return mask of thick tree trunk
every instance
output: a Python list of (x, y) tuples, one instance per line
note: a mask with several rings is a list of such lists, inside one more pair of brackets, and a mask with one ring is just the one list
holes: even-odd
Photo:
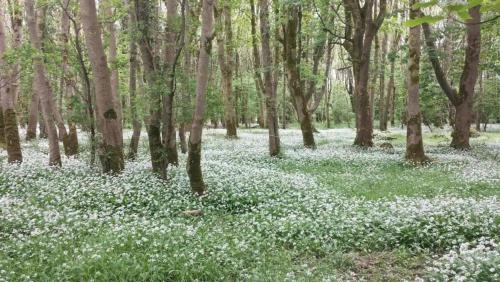
[(307, 107), (308, 103), (302, 87), (302, 80), (300, 74), (300, 64), (299, 57), (302, 52), (297, 46), (297, 35), (299, 31), (300, 11), (300, 6), (294, 5), (289, 5), (287, 12), (288, 16), (283, 26), (284, 34), (284, 62), (286, 67), (289, 89), (295, 110), (297, 114), (302, 133), (304, 147), (313, 149), (316, 147), (313, 133), (313, 127), (311, 121), (310, 114)]
[(443, 91), (455, 108), (456, 112), (454, 119), (454, 126), (452, 134), (452, 140), (450, 146), (456, 149), (465, 150), (470, 149), (469, 139), (470, 137), (470, 126), (473, 121), (473, 111), (474, 89), (478, 75), (479, 57), (481, 46), (480, 42), (481, 38), (480, 19), (481, 21), (480, 5), (469, 9), (469, 14), (471, 18), (466, 22), (467, 34), (467, 44), (465, 52), (465, 62), (463, 68), (458, 91), (452, 87), (448, 81), (437, 56), (435, 44), (431, 34), (430, 25), (424, 23), (423, 26), (429, 57), (435, 73), (436, 78)]
[(152, 11), (157, 8), (150, 1), (144, 0), (134, 0), (137, 20), (137, 26), (139, 37), (139, 44), (143, 65), (143, 70), (145, 74), (149, 96), (149, 114), (147, 128), (149, 146), (153, 171), (163, 178), (166, 178), (166, 159), (161, 137), (161, 97), (158, 92), (157, 85), (159, 82), (159, 69), (157, 61), (156, 49), (154, 39), (156, 34), (152, 34), (149, 27), (154, 25)]
[(263, 96), (264, 88), (262, 77), (260, 73), (261, 65), (261, 61), (259, 51), (257, 45), (257, 40), (256, 17), (256, 11), (255, 7), (254, 0), (250, 0), (251, 12), (251, 25), (252, 43), (252, 47), (254, 70), (254, 77), (256, 88), (258, 103), (259, 108), (258, 123), (261, 128), (266, 128), (265, 120), (266, 121), (265, 114), (266, 116), (265, 109), (265, 105)]
[(272, 80), (272, 62), (270, 44), (269, 10), (269, 5), (268, 0), (260, 0), (260, 24), (261, 36), (262, 54), (264, 73), (264, 83), (266, 99), (267, 113), (267, 121), (269, 132), (269, 151), (271, 156), (276, 156), (280, 154), (280, 145), (279, 130), (277, 106), (276, 89)]
[(350, 40), (345, 40), (343, 44), (345, 49), (348, 51), (352, 60), (355, 86), (354, 89), (354, 100), (356, 119), (356, 126), (357, 130), (354, 145), (365, 147), (369, 147), (373, 146), (372, 136), (373, 130), (372, 109), (371, 111), (370, 95), (368, 92), (369, 68), (371, 48), (374, 38), (383, 22), (385, 17), (387, 0), (380, 0), (379, 5), (378, 14), (374, 10), (374, 0), (366, 1), (362, 7), (357, 0), (345, 0), (343, 1), (346, 12), (346, 20), (349, 24), (346, 26), (345, 35)]
[[(49, 144), (49, 165), (54, 166), (61, 166), (61, 159), (57, 132), (54, 119), (53, 100), (54, 98), (48, 82), (45, 76), (45, 72), (43, 58), (37, 56), (33, 59), (34, 71), (34, 84), (36, 87), (34, 91), (37, 91), (39, 96), (44, 122), (47, 129)], [(30, 37), (31, 44), (37, 52), (42, 52), (41, 43), (43, 30), (41, 28), (43, 27), (42, 23), (43, 11), (39, 9), (38, 20), (34, 7), (34, 0), (27, 0), (25, 6)]]
[(217, 18), (217, 24), (219, 28), (219, 32), (217, 37), (218, 51), (218, 57), (222, 78), (221, 85), (222, 83), (222, 90), (224, 109), (224, 117), (226, 129), (226, 137), (231, 139), (233, 138), (237, 138), (237, 122), (235, 106), (233, 101), (232, 86), (233, 69), (234, 67), (233, 58), (234, 54), (232, 46), (233, 45), (232, 38), (231, 13), (231, 9), (226, 3), (222, 8), (222, 13), (218, 13)]
[[(0, 147), (5, 146), (7, 150), (8, 158), (8, 163), (18, 163), (22, 162), (22, 155), (16, 114), (15, 109), (15, 101), (16, 95), (14, 87), (12, 85), (16, 83), (15, 80), (10, 80), (14, 77), (8, 73), (4, 75), (3, 72), (0, 76)], [(5, 21), (2, 9), (0, 6), (0, 65), (5, 66), (4, 62), (2, 58), (6, 50), (6, 37), (4, 25)], [(15, 72), (16, 67), (14, 67)]]
[(201, 167), (201, 146), (203, 123), (205, 108), (205, 102), (208, 78), (212, 39), (213, 35), (213, 14), (214, 4), (213, 0), (203, 0), (202, 7), (202, 30), (200, 40), (197, 75), (196, 94), (196, 102), (191, 131), (189, 139), (189, 145), (187, 165), (187, 171), (190, 181), (191, 190), (199, 195), (203, 194), (205, 190), (205, 185), (203, 179)]
[(97, 17), (96, 6), (94, 0), (80, 0), (80, 14), (90, 61), (93, 69), (93, 73), (96, 95), (96, 104), (99, 126), (103, 137), (100, 158), (104, 172), (120, 173), (124, 167), (122, 126), (119, 111), (117, 98), (112, 91), (110, 71), (107, 65), (107, 61), (102, 42), (100, 26)]
[(381, 44), (380, 72), (379, 75), (379, 127), (381, 131), (387, 131), (387, 108), (385, 105), (385, 92), (384, 94), (385, 88), (385, 69), (387, 53), (387, 48), (388, 36), (386, 31), (384, 33)]
[(481, 47), (481, 27), (479, 23), (481, 22), (480, 6), (477, 6), (468, 10), (471, 17), (467, 24), (467, 45), (465, 53), (465, 61), (459, 87), (459, 97), (462, 97), (461, 102), (456, 104), (455, 125), (452, 137), (451, 147), (458, 149), (466, 150), (470, 149), (469, 139), (470, 137), (470, 126), (473, 121), (473, 112), (474, 90), (478, 75), (479, 63), (479, 58)]
[[(421, 33), (420, 26), (411, 27), (409, 34), (409, 50), (408, 75), (407, 81), (408, 85), (407, 114), (407, 136), (406, 153), (405, 158), (413, 163), (420, 164), (426, 161), (427, 159), (424, 152), (421, 127), (422, 117), (419, 104), (419, 81), (420, 59), (420, 39)], [(410, 19), (415, 19), (418, 15), (418, 9), (410, 8)], [(410, 7), (419, 2), (417, 0), (410, 0)]]

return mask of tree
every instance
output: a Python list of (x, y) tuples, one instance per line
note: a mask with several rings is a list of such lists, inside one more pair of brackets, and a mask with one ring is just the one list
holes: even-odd
[[(421, 127), (422, 119), (419, 103), (419, 82), (420, 60), (420, 51), (421, 47), (420, 40), (421, 34), (420, 25), (410, 27), (409, 38), (409, 57), (407, 75), (408, 93), (406, 110), (407, 112), (407, 128), (406, 159), (419, 165), (427, 160), (424, 152)], [(419, 9), (414, 6), (419, 0), (410, 0), (410, 20), (414, 20), (418, 15)]]
[(386, 0), (380, 0), (378, 14), (374, 8), (375, 0), (366, 0), (362, 6), (359, 0), (343, 0), (346, 20), (345, 40), (343, 45), (351, 57), (354, 76), (354, 100), (356, 116), (356, 128), (357, 130), (354, 144), (363, 147), (369, 147), (373, 146), (372, 136), (373, 128), (372, 113), (370, 107), (370, 98), (367, 89), (369, 76), (371, 47), (373, 40), (384, 20), (386, 9)]
[(233, 58), (234, 57), (231, 20), (231, 6), (225, 1), (221, 8), (219, 8), (215, 9), (218, 27), (219, 29), (217, 37), (218, 53), (218, 57), (222, 78), (222, 92), (224, 107), (224, 116), (226, 131), (226, 138), (237, 138), (237, 122), (236, 111), (233, 99), (232, 84), (234, 63)]
[(196, 99), (195, 108), (189, 141), (188, 157), (187, 164), (187, 171), (190, 181), (192, 191), (200, 195), (204, 193), (205, 189), (201, 167), (201, 146), (203, 123), (205, 107), (205, 100), (207, 88), (211, 50), (213, 35), (213, 16), (214, 4), (213, 0), (203, 0), (202, 5), (202, 30), (200, 38), (200, 45), (198, 59), (198, 63), (196, 89)]
[(257, 44), (257, 27), (256, 21), (257, 17), (254, 0), (250, 0), (251, 16), (251, 23), (252, 45), (253, 62), (254, 70), (254, 78), (257, 94), (257, 100), (259, 110), (258, 117), (258, 122), (260, 127), (263, 128), (266, 126), (265, 122), (266, 118), (265, 108), (263, 96), (264, 87), (262, 77), (260, 72), (261, 66), (261, 62), (260, 53)]
[(104, 172), (120, 173), (124, 167), (123, 148), (122, 125), (119, 116), (117, 105), (117, 98), (112, 91), (111, 84), (110, 71), (107, 65), (107, 61), (102, 42), (100, 26), (97, 19), (96, 5), (94, 0), (80, 0), (80, 14), (90, 61), (93, 69), (93, 76), (96, 94), (96, 105), (99, 127), (102, 134), (102, 138), (100, 146), (100, 158), (102, 166)]
[(134, 0), (135, 9), (136, 13), (138, 38), (142, 61), (143, 69), (147, 86), (147, 91), (149, 95), (149, 112), (147, 129), (149, 146), (153, 171), (163, 178), (166, 178), (166, 160), (161, 138), (161, 121), (162, 107), (160, 89), (161, 76), (159, 62), (159, 55), (156, 53), (157, 49), (155, 39), (155, 34), (152, 27), (155, 26), (156, 20), (152, 12), (156, 7), (150, 0)]
[[(22, 154), (15, 107), (16, 93), (15, 86), (13, 86), (14, 82), (14, 76), (10, 74), (7, 70), (6, 62), (2, 59), (6, 51), (6, 37), (4, 25), (5, 20), (1, 6), (0, 7), (0, 66), (1, 70), (0, 79), (0, 148), (3, 142), (6, 146), (8, 157), (8, 162), (11, 163), (22, 162)], [(17, 71), (15, 67), (13, 71)], [(15, 45), (15, 39), (13, 43)]]
[(132, 159), (136, 159), (142, 124), (138, 116), (137, 109), (137, 69), (138, 65), (137, 58), (137, 35), (136, 20), (135, 5), (130, 5), (129, 10), (128, 20), (128, 24), (130, 40), (129, 45), (129, 82), (130, 104), (130, 114), (132, 121), (133, 131), (130, 143), (129, 148), (128, 158)]
[(162, 113), (163, 127), (163, 143), (166, 153), (167, 160), (166, 165), (170, 163), (176, 165), (178, 164), (178, 157), (176, 145), (175, 118), (173, 107), (175, 91), (175, 82), (176, 66), (179, 55), (182, 48), (178, 43), (176, 39), (179, 32), (177, 20), (177, 0), (166, 0), (167, 10), (167, 23), (166, 30), (165, 59), (166, 70), (167, 92), (163, 99), (163, 109)]
[(68, 44), (70, 33), (70, 21), (69, 16), (66, 12), (69, 6), (69, 0), (65, 0), (63, 4), (64, 10), (62, 13), (61, 26), (61, 42), (63, 46), (62, 49), (62, 66), (61, 66), (63, 73), (61, 79), (61, 94), (67, 101), (68, 126), (69, 132), (64, 138), (63, 143), (66, 144), (65, 153), (68, 156), (72, 156), (78, 154), (78, 146), (79, 148), (76, 124), (73, 119), (73, 104), (74, 96), (72, 93), (74, 92), (71, 86), (71, 78), (69, 72), (69, 63), (68, 65), (69, 55)]
[(283, 30), (284, 62), (287, 74), (288, 86), (292, 99), (293, 105), (297, 115), (300, 124), (303, 140), (304, 147), (314, 149), (316, 146), (313, 133), (313, 128), (310, 115), (308, 108), (308, 102), (307, 97), (304, 91), (300, 69), (300, 60), (302, 53), (301, 47), (297, 44), (300, 34), (300, 22), (302, 17), (301, 6), (295, 3), (287, 4), (286, 15), (287, 15), (282, 26)]
[(451, 86), (444, 72), (438, 57), (434, 41), (429, 23), (424, 22), (422, 25), (424, 32), (427, 48), (433, 69), (437, 80), (443, 91), (455, 108), (455, 120), (452, 135), (452, 140), (450, 146), (456, 149), (466, 150), (470, 149), (470, 145), (469, 141), (470, 135), (470, 126), (473, 121), (473, 115), (474, 89), (478, 75), (479, 57), (481, 46), (481, 28), (480, 24), (481, 18), (480, 6), (476, 5), (468, 8), (468, 14), (470, 17), (466, 23), (467, 43), (465, 53), (465, 60), (459, 84), (458, 91)]
[(49, 165), (54, 166), (61, 166), (61, 159), (57, 133), (55, 125), (55, 121), (53, 105), (54, 105), (53, 99), (54, 99), (50, 85), (45, 75), (45, 71), (42, 53), (42, 42), (44, 9), (38, 9), (38, 13), (35, 12), (34, 0), (26, 0), (25, 5), (27, 20), (27, 25), (29, 30), (31, 43), (33, 48), (37, 53), (33, 59), (34, 73), (34, 92), (38, 92), (44, 122), (47, 130), (49, 142)]
[(269, 10), (269, 5), (268, 0), (259, 0), (260, 12), (260, 28), (261, 34), (262, 56), (262, 61), (264, 77), (264, 87), (266, 99), (267, 118), (267, 122), (269, 134), (269, 151), (271, 156), (276, 156), (280, 154), (280, 143), (279, 130), (277, 106), (277, 100), (276, 89), (273, 84), (272, 75), (272, 62), (270, 44)]

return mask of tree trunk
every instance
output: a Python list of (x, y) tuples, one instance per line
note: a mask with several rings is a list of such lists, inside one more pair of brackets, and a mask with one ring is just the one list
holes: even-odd
[(373, 68), (371, 72), (371, 78), (369, 86), (370, 104), (370, 108), (372, 115), (372, 121), (373, 121), (375, 114), (375, 105), (376, 87), (377, 81), (379, 78), (379, 72), (380, 50), (380, 42), (377, 35), (376, 34), (374, 41), (375, 42), (373, 58)]
[(385, 69), (387, 53), (387, 45), (388, 39), (387, 32), (384, 33), (382, 40), (380, 64), (379, 83), (379, 127), (381, 131), (387, 131), (387, 108), (385, 105), (385, 92), (384, 94), (385, 88)]
[(391, 50), (389, 58), (390, 64), (390, 70), (389, 79), (387, 87), (387, 94), (386, 98), (385, 105), (387, 115), (386, 122), (390, 119), (391, 126), (394, 126), (394, 113), (395, 91), (395, 81), (394, 77), (395, 73), (395, 69), (396, 53), (398, 49), (399, 42), (400, 36), (398, 32), (394, 36), (391, 46)]
[(480, 6), (476, 6), (469, 9), (469, 14), (471, 18), (466, 22), (467, 36), (467, 44), (465, 52), (465, 62), (463, 68), (458, 91), (452, 88), (448, 81), (437, 56), (434, 40), (431, 36), (431, 32), (429, 24), (424, 23), (423, 26), (429, 57), (435, 73), (436, 78), (446, 96), (454, 106), (456, 110), (452, 135), (452, 140), (450, 146), (456, 149), (465, 150), (470, 149), (469, 139), (470, 137), (470, 126), (473, 121), (473, 112), (474, 90), (478, 74), (479, 57), (481, 46), (480, 42), (481, 38), (480, 21), (481, 21)]
[[(426, 161), (427, 159), (424, 152), (421, 127), (422, 117), (419, 104), (419, 81), (420, 59), (420, 35), (421, 37), (420, 25), (410, 28), (409, 37), (409, 48), (408, 77), (407, 81), (408, 85), (407, 114), (407, 136), (406, 153), (405, 158), (413, 163), (420, 164)], [(418, 15), (418, 8), (412, 8), (419, 0), (410, 0), (410, 19), (415, 19)]]
[[(14, 77), (8, 73), (4, 75), (0, 73), (0, 147), (5, 144), (7, 151), (9, 163), (18, 163), (22, 162), (22, 154), (16, 114), (15, 107), (15, 101), (16, 93), (12, 86), (12, 85), (16, 83), (15, 80), (9, 80)], [(3, 56), (6, 50), (6, 37), (4, 25), (5, 21), (1, 7), (0, 8), (0, 65), (5, 66), (3, 59)], [(13, 70), (17, 69), (15, 66)]]
[(476, 117), (475, 115), (476, 121), (476, 131), (481, 131), (481, 121), (483, 118), (483, 98), (484, 94), (483, 79), (483, 73), (481, 70), (479, 73), (479, 91), (478, 95), (476, 99)]
[(233, 100), (232, 87), (233, 67), (234, 68), (233, 58), (234, 54), (232, 46), (233, 45), (232, 38), (231, 13), (231, 8), (225, 3), (222, 8), (222, 13), (217, 13), (217, 24), (219, 27), (219, 32), (217, 37), (218, 49), (218, 56), (222, 80), (222, 91), (224, 107), (224, 117), (226, 128), (226, 137), (231, 139), (233, 138), (237, 138), (236, 114), (235, 107)]
[(93, 73), (96, 95), (96, 106), (99, 125), (103, 139), (102, 138), (100, 157), (104, 172), (120, 173), (124, 167), (122, 125), (120, 119), (117, 97), (114, 95), (111, 84), (111, 79), (106, 57), (102, 43), (100, 26), (97, 17), (95, 2), (94, 0), (80, 0), (80, 14), (90, 61), (93, 69)]
[(166, 165), (170, 164), (177, 165), (178, 163), (178, 157), (176, 141), (174, 106), (175, 76), (175, 71), (177, 56), (180, 47), (176, 45), (176, 39), (178, 31), (177, 24), (177, 0), (166, 0), (167, 10), (167, 25), (166, 30), (167, 30), (165, 50), (165, 61), (167, 69), (166, 74), (167, 72), (167, 95), (163, 97), (163, 145), (166, 151), (167, 161)]
[(39, 102), (38, 91), (36, 91), (35, 82), (33, 78), (33, 83), (31, 100), (30, 105), (29, 111), (28, 124), (26, 132), (26, 141), (29, 141), (35, 139), (36, 137), (38, 118), (39, 106)]
[(143, 65), (143, 70), (145, 74), (149, 96), (149, 114), (147, 128), (149, 146), (153, 171), (163, 178), (166, 178), (166, 160), (161, 138), (161, 97), (158, 91), (157, 86), (159, 82), (159, 70), (156, 52), (155, 54), (156, 46), (154, 39), (156, 34), (152, 34), (149, 27), (154, 25), (152, 12), (155, 7), (150, 1), (144, 0), (134, 0), (137, 20), (137, 26), (139, 37), (139, 44)]
[(316, 147), (313, 133), (313, 128), (309, 112), (307, 107), (308, 101), (303, 93), (302, 80), (300, 74), (300, 65), (299, 58), (302, 52), (297, 46), (297, 34), (299, 31), (300, 11), (301, 7), (296, 5), (289, 5), (287, 12), (288, 16), (283, 26), (284, 34), (284, 61), (287, 71), (288, 85), (294, 107), (298, 117), (302, 133), (304, 147), (313, 149)]
[[(61, 80), (61, 88), (62, 96), (66, 99), (69, 134), (63, 137), (63, 144), (65, 144), (65, 154), (68, 156), (72, 156), (78, 154), (78, 146), (79, 148), (77, 133), (76, 124), (73, 120), (73, 97), (70, 80), (68, 69), (69, 68), (68, 59), (68, 39), (70, 32), (70, 21), (69, 17), (67, 13), (63, 11), (62, 13), (61, 26), (62, 31), (61, 34), (61, 39), (63, 47), (62, 52), (62, 66), (61, 66), (63, 73)], [(65, 0), (63, 4), (66, 10), (69, 5), (69, 0)]]
[(366, 1), (362, 7), (357, 0), (344, 0), (346, 22), (350, 24), (346, 25), (345, 36), (350, 40), (345, 40), (343, 45), (349, 54), (352, 60), (355, 86), (354, 89), (354, 101), (356, 116), (356, 126), (357, 130), (354, 145), (365, 147), (369, 147), (373, 146), (372, 136), (373, 128), (372, 112), (370, 102), (370, 96), (368, 92), (369, 69), (371, 48), (374, 38), (383, 22), (386, 11), (386, 0), (380, 0), (379, 5), (378, 14), (374, 10), (374, 1)]
[(257, 45), (256, 12), (255, 7), (254, 0), (250, 0), (251, 14), (251, 23), (252, 43), (252, 47), (254, 70), (254, 76), (256, 87), (257, 96), (258, 104), (259, 108), (258, 123), (261, 128), (266, 128), (265, 119), (266, 121), (265, 114), (265, 105), (264, 101), (263, 96), (264, 87), (262, 77), (260, 73), (261, 65), (261, 61), (259, 51)]
[[(44, 121), (47, 130), (49, 142), (49, 166), (61, 166), (61, 159), (57, 133), (53, 118), (54, 111), (52, 107), (54, 98), (48, 82), (45, 76), (45, 72), (43, 58), (37, 56), (33, 58), (34, 72), (34, 84), (36, 87), (35, 91), (37, 91), (40, 98), (40, 102)], [(34, 8), (34, 0), (27, 0), (25, 5), (27, 20), (31, 43), (35, 50), (42, 53), (41, 43), (43, 30), (40, 28), (44, 25), (41, 24), (43, 15), (43, 11), (39, 10), (38, 19)]]
[(129, 148), (128, 158), (132, 160), (136, 158), (137, 154), (141, 131), (142, 124), (138, 116), (137, 111), (137, 83), (137, 68), (138, 64), (137, 60), (137, 56), (136, 31), (137, 33), (136, 27), (135, 12), (134, 5), (130, 5), (129, 10), (129, 26), (128, 26), (130, 35), (129, 52), (129, 84), (130, 106), (130, 113), (132, 121), (133, 131), (130, 143)]
[(200, 44), (198, 62), (196, 90), (196, 102), (191, 131), (189, 139), (189, 145), (187, 165), (187, 171), (190, 181), (191, 190), (199, 195), (203, 194), (205, 190), (205, 185), (203, 179), (201, 167), (201, 146), (203, 123), (205, 108), (205, 102), (208, 78), (212, 39), (213, 37), (213, 0), (203, 0), (202, 7), (202, 30), (200, 40)]
[(260, 0), (260, 23), (263, 66), (264, 70), (264, 86), (266, 98), (267, 114), (267, 121), (269, 132), (269, 151), (271, 156), (276, 156), (280, 154), (280, 145), (279, 130), (276, 91), (272, 78), (272, 62), (270, 44), (269, 10), (269, 5), (268, 0)]

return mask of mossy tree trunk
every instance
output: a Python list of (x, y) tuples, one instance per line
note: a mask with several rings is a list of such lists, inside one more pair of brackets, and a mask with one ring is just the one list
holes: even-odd
[[(409, 58), (407, 74), (408, 75), (407, 82), (408, 94), (406, 110), (407, 114), (407, 124), (406, 159), (414, 163), (420, 164), (426, 161), (427, 158), (424, 152), (421, 126), (422, 120), (422, 116), (420, 111), (419, 98), (419, 82), (420, 60), (420, 52), (421, 46), (420, 42), (421, 32), (421, 26), (410, 27), (409, 38)], [(410, 8), (410, 19), (414, 19), (418, 17), (418, 9), (414, 8)], [(413, 7), (414, 4), (418, 3), (418, 0), (410, 0), (410, 7)]]
[(204, 194), (206, 188), (203, 179), (201, 167), (201, 147), (203, 124), (205, 108), (205, 103), (208, 79), (208, 75), (210, 71), (209, 66), (211, 53), (213, 34), (213, 20), (214, 0), (203, 0), (202, 5), (202, 30), (200, 38), (200, 45), (198, 59), (195, 108), (193, 116), (193, 120), (189, 140), (189, 144), (187, 164), (187, 171), (190, 181), (191, 190), (198, 195)]

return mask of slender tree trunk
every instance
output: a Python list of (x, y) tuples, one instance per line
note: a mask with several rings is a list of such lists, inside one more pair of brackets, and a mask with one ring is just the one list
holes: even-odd
[(388, 37), (387, 33), (385, 31), (382, 39), (381, 54), (380, 63), (379, 86), (379, 127), (381, 131), (387, 131), (387, 108), (385, 105), (385, 92), (384, 94), (385, 88), (385, 69), (387, 53), (387, 49)]
[(232, 44), (231, 8), (225, 3), (222, 8), (222, 12), (217, 17), (217, 22), (220, 31), (217, 37), (219, 63), (222, 76), (222, 92), (224, 104), (224, 117), (226, 128), (226, 138), (237, 138), (236, 112), (233, 100), (232, 87), (233, 68), (234, 68), (233, 58), (234, 54)]
[(134, 5), (130, 5), (129, 10), (129, 26), (128, 26), (130, 35), (129, 52), (129, 84), (130, 106), (130, 113), (132, 121), (133, 131), (129, 147), (128, 159), (136, 159), (137, 154), (141, 131), (142, 124), (138, 116), (137, 109), (137, 83), (137, 68), (138, 64), (137, 60), (136, 27), (135, 12)]
[[(0, 76), (0, 147), (5, 144), (7, 151), (9, 163), (18, 163), (22, 162), (22, 154), (15, 107), (15, 103), (16, 93), (14, 87), (12, 85), (16, 83), (15, 80), (10, 80), (14, 77), (8, 73), (4, 76), (3, 72)], [(6, 50), (6, 37), (4, 25), (5, 21), (2, 9), (0, 6), (0, 65), (4, 66), (3, 56)], [(14, 71), (17, 69), (15, 66)]]
[(380, 43), (379, 38), (376, 34), (375, 37), (374, 42), (375, 42), (373, 58), (373, 68), (371, 72), (371, 78), (369, 86), (370, 104), (370, 108), (372, 116), (372, 121), (373, 121), (375, 114), (375, 105), (376, 87), (377, 81), (379, 78), (379, 72), (380, 50)]
[(267, 113), (267, 121), (269, 132), (269, 151), (271, 156), (277, 156), (280, 152), (280, 145), (279, 130), (276, 91), (276, 89), (272, 80), (272, 62), (270, 44), (269, 10), (269, 5), (268, 0), (260, 0), (260, 23), (263, 66), (264, 70), (264, 83), (266, 99)]
[[(407, 130), (406, 159), (419, 165), (427, 160), (424, 152), (421, 127), (422, 119), (419, 103), (419, 81), (420, 59), (420, 50), (421, 46), (420, 41), (421, 34), (420, 25), (410, 28), (409, 37), (409, 50), (408, 75), (407, 81), (408, 85), (408, 95), (406, 111), (407, 111)], [(410, 0), (410, 19), (414, 19), (418, 17), (418, 9), (413, 7), (419, 0)]]
[[(47, 130), (49, 142), (49, 165), (54, 166), (61, 166), (61, 159), (57, 133), (54, 121), (53, 98), (50, 86), (45, 76), (45, 72), (43, 58), (39, 56), (35, 56), (33, 60), (34, 70), (34, 84), (39, 95), (43, 118)], [(38, 17), (35, 12), (33, 0), (27, 0), (25, 5), (27, 20), (31, 43), (37, 52), (42, 52), (41, 43), (43, 30), (41, 29), (43, 26), (42, 21), (43, 11), (39, 10)]]
[(212, 39), (213, 37), (213, 14), (214, 4), (213, 0), (203, 0), (202, 5), (202, 30), (200, 40), (197, 75), (196, 94), (196, 101), (191, 132), (189, 139), (189, 145), (187, 165), (187, 171), (190, 181), (192, 191), (200, 195), (204, 193), (205, 189), (205, 185), (203, 179), (201, 167), (201, 146), (203, 123), (205, 108), (205, 102), (208, 78)]
[(483, 73), (481, 70), (479, 73), (479, 91), (478, 95), (476, 99), (476, 123), (475, 128), (476, 126), (476, 131), (481, 131), (481, 122), (483, 115), (483, 100), (484, 94), (483, 77)]
[(112, 3), (106, 3), (105, 13), (108, 17), (108, 22), (106, 25), (108, 36), (108, 63), (111, 67), (110, 70), (110, 74), (111, 88), (112, 96), (115, 97), (114, 107), (116, 110), (117, 116), (120, 123), (123, 123), (122, 106), (119, 90), (119, 79), (118, 70), (116, 65), (117, 57), (116, 29), (115, 24), (113, 20), (113, 11), (111, 7)]
[(102, 134), (101, 152), (100, 157), (104, 172), (120, 173), (124, 167), (122, 125), (120, 119), (117, 97), (114, 95), (111, 84), (110, 70), (107, 65), (107, 61), (102, 42), (100, 27), (97, 18), (96, 6), (94, 0), (80, 0), (80, 14), (90, 61), (92, 66), (96, 93), (96, 100), (98, 120)]
[(163, 178), (166, 178), (166, 160), (161, 138), (161, 97), (158, 92), (157, 87), (159, 80), (159, 69), (157, 61), (156, 45), (154, 39), (156, 35), (151, 33), (149, 27), (155, 24), (152, 13), (156, 7), (149, 0), (134, 0), (137, 20), (137, 26), (139, 37), (139, 45), (141, 53), (143, 68), (148, 88), (149, 98), (149, 114), (147, 128), (149, 146), (153, 171)]
[(256, 87), (257, 96), (259, 109), (258, 122), (259, 126), (262, 128), (266, 127), (265, 120), (266, 120), (265, 115), (265, 105), (263, 95), (264, 87), (262, 77), (260, 72), (261, 66), (261, 61), (259, 51), (257, 45), (256, 12), (255, 7), (254, 0), (250, 0), (251, 12), (251, 22), (252, 44), (253, 59), (254, 69), (254, 76)]
[(36, 91), (35, 82), (33, 78), (33, 83), (31, 100), (30, 105), (29, 111), (28, 124), (26, 134), (26, 141), (29, 141), (35, 139), (36, 137), (37, 128), (38, 120), (39, 102), (38, 91)]
[(163, 146), (165, 147), (167, 158), (167, 165), (169, 164), (178, 165), (178, 156), (176, 143), (175, 120), (174, 105), (175, 77), (176, 57), (179, 46), (177, 46), (176, 38), (179, 31), (177, 27), (177, 0), (166, 0), (167, 10), (167, 30), (165, 56), (165, 61), (167, 68), (167, 95), (163, 99), (163, 110), (162, 114), (163, 122)]
[[(70, 31), (70, 21), (69, 17), (67, 13), (63, 11), (62, 15), (61, 24), (61, 39), (63, 47), (62, 52), (62, 66), (61, 66), (63, 73), (61, 80), (61, 88), (62, 94), (61, 96), (65, 98), (67, 107), (67, 111), (69, 134), (63, 137), (63, 142), (65, 149), (65, 154), (68, 156), (72, 156), (78, 154), (78, 148), (79, 146), (78, 141), (76, 124), (73, 120), (73, 97), (74, 97), (70, 82), (71, 78), (69, 76), (68, 70), (69, 66), (68, 61), (68, 39)], [(63, 5), (67, 11), (69, 4), (69, 0), (65, 0)]]
[[(23, 19), (22, 21), (23, 13), (23, 8), (19, 1), (20, 0), (11, 0), (7, 1), (9, 8), (11, 21), (12, 35), (12, 49), (16, 50), (22, 46), (22, 29)], [(16, 62), (13, 66), (11, 74), (10, 79), (11, 90), (14, 96), (14, 104), (17, 105), (19, 96), (19, 82), (20, 64)]]
[(390, 70), (389, 79), (387, 87), (387, 94), (385, 103), (386, 113), (387, 113), (386, 122), (390, 119), (391, 126), (394, 126), (394, 113), (395, 91), (395, 81), (394, 77), (395, 73), (395, 63), (396, 57), (395, 53), (397, 52), (400, 36), (398, 32), (394, 37), (391, 46), (391, 53), (389, 58), (390, 64)]
[(310, 114), (307, 107), (308, 101), (304, 93), (302, 85), (302, 81), (300, 73), (300, 64), (299, 57), (302, 53), (297, 43), (297, 35), (299, 31), (299, 25), (301, 12), (300, 11), (301, 7), (296, 5), (289, 5), (287, 12), (288, 16), (283, 26), (284, 34), (284, 62), (287, 70), (288, 84), (294, 107), (298, 117), (302, 133), (304, 147), (313, 149), (316, 147), (313, 133), (313, 127), (311, 121)]

